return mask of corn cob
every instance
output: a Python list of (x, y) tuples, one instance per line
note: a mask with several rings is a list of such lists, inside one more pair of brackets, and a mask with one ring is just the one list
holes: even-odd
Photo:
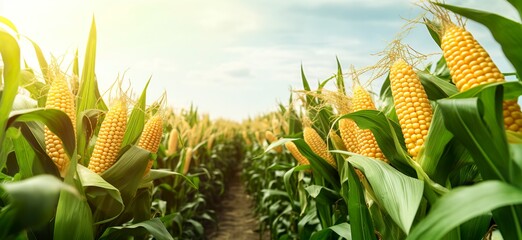
[(522, 133), (522, 116), (521, 109), (519, 105), (516, 100), (507, 100), (503, 102), (503, 113), (505, 128), (515, 132)]
[[(498, 68), (494, 63), (486, 51), (475, 39), (470, 32), (461, 27), (451, 24), (444, 29), (444, 32), (441, 41), (441, 47), (449, 69), (452, 79), (459, 91), (465, 91), (481, 84), (497, 82), (504, 82), (505, 78)], [(504, 123), (506, 129), (517, 132), (522, 133), (522, 113), (520, 107), (515, 100), (504, 101), (503, 107)]]
[(308, 165), (310, 164), (307, 158), (302, 155), (299, 151), (297, 147), (294, 142), (293, 142), (290, 141), (285, 143), (285, 146), (292, 155), (298, 162), (299, 164), (304, 165)]
[(192, 158), (193, 152), (193, 151), (192, 147), (187, 147), (185, 151), (185, 160), (183, 168), (183, 173), (184, 175), (188, 173), (190, 166)]
[(177, 129), (173, 127), (173, 128), (170, 133), (168, 142), (167, 155), (173, 155), (175, 152), (176, 154), (179, 138), (179, 133)]
[(211, 134), (208, 139), (207, 146), (207, 151), (211, 152), (210, 151), (212, 150), (213, 144), (215, 140), (215, 134)]
[[(157, 153), (160, 143), (162, 135), (163, 125), (163, 120), (161, 115), (157, 114), (148, 120), (144, 127), (143, 131), (138, 142), (138, 146), (154, 154)], [(148, 174), (153, 164), (153, 160), (150, 159), (147, 166), (145, 171), (145, 175)]]
[[(72, 122), (74, 132), (76, 136), (76, 113), (74, 100), (74, 96), (68, 86), (64, 75), (58, 72), (53, 77), (54, 79), (48, 92), (45, 108), (48, 109), (57, 109), (65, 112)], [(61, 175), (64, 176), (67, 170), (70, 160), (66, 154), (63, 146), (63, 142), (52, 132), (45, 125), (44, 132), (46, 147), (46, 151), (59, 170)]]
[(402, 59), (398, 59), (390, 68), (390, 83), (396, 111), (403, 134), (408, 152), (415, 159), (423, 145), (431, 123), (432, 113), (432, 109), (425, 91), (420, 81), (413, 68)]
[(100, 174), (107, 170), (113, 165), (120, 150), (127, 123), (127, 106), (125, 100), (117, 100), (110, 109), (102, 122), (94, 148), (93, 153), (90, 159), (88, 167), (90, 169), (94, 172)]
[[(357, 142), (360, 154), (369, 157), (380, 159), (386, 161), (384, 156), (378, 145), (376, 140), (371, 130), (367, 129), (360, 129), (358, 126), (356, 129)], [(356, 85), (353, 90), (354, 94), (353, 99), (353, 111), (368, 110), (377, 110), (370, 95), (367, 91), (363, 89), (360, 85)]]
[(329, 134), (330, 139), (333, 144), (334, 148), (338, 150), (346, 151), (346, 148), (344, 144), (342, 139), (335, 131), (331, 130)]
[(359, 151), (356, 132), (357, 132), (357, 126), (355, 122), (353, 120), (349, 119), (340, 119), (339, 122), (339, 128), (341, 137), (347, 151), (355, 153), (359, 153)]
[[(265, 137), (267, 140), (269, 144), (270, 144), (278, 140), (276, 136), (270, 131), (266, 131), (265, 133)], [(282, 151), (282, 146), (278, 146), (273, 148), (277, 153), (281, 153)]]
[(310, 127), (305, 127), (303, 131), (304, 141), (309, 145), (313, 152), (328, 162), (331, 166), (335, 167), (337, 166), (335, 161), (333, 157), (329, 151), (327, 146), (325, 142), (316, 131), (316, 130)]
[(252, 145), (252, 143), (250, 139), (246, 130), (243, 130), (242, 132), (242, 136), (244, 141), (247, 147), (248, 146)]
[(254, 134), (255, 138), (260, 146), (262, 146), (264, 144), (264, 140), (259, 131), (258, 131), (254, 132)]

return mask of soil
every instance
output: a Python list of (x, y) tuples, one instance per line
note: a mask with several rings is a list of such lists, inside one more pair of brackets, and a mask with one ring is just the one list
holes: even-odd
[(246, 194), (245, 189), (239, 175), (239, 171), (237, 171), (234, 176), (230, 179), (228, 188), (221, 202), (221, 206), (217, 211), (217, 228), (206, 237), (212, 240), (227, 240), (231, 239), (238, 240), (252, 240), (259, 239), (268, 240), (270, 239), (268, 230), (265, 230), (262, 237), (259, 231), (259, 223), (254, 213), (252, 199)]

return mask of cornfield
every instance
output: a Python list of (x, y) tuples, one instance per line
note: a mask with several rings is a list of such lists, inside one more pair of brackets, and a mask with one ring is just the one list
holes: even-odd
[[(0, 50), (3, 61), (0, 103), (0, 239), (208, 239), (211, 231), (216, 231), (222, 202), (235, 173), (239, 172), (245, 191), (252, 201), (252, 210), (259, 224), (256, 230), (260, 238), (283, 239), (522, 239), (522, 114), (518, 99), (522, 92), (520, 77), (522, 70), (522, 23), (488, 12), (434, 2), (423, 2), (419, 5), (427, 14), (413, 23), (426, 29), (426, 33), (440, 47), (439, 58), (432, 63), (403, 43), (407, 36), (392, 41), (380, 55), (383, 59), (373, 66), (352, 67), (345, 73), (338, 58), (335, 73), (312, 87), (301, 66), (301, 85), (291, 91), (288, 103), (279, 103), (277, 110), (238, 121), (211, 117), (192, 105), (187, 108), (175, 109), (167, 104), (164, 95), (153, 102), (147, 102), (149, 82), (136, 95), (130, 87), (125, 91), (120, 78), (111, 89), (100, 89), (95, 73), (97, 34), (96, 25), (93, 19), (84, 55), (75, 54), (71, 69), (66, 70), (54, 59), (46, 59), (38, 44), (32, 42), (39, 65), (36, 69), (23, 64), (18, 29), (8, 19), (0, 18)], [(514, 73), (504, 72), (495, 64), (479, 39), (461, 23), (463, 18), (483, 24), (491, 33), (514, 68)], [(522, 17), (522, 3), (508, 0)], [(377, 79), (383, 82), (378, 93), (371, 89)]]

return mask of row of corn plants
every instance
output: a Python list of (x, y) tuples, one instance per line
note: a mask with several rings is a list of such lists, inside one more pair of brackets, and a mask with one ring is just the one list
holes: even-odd
[(219, 206), (220, 200), (226, 189), (226, 183), (236, 170), (238, 160), (243, 159), (243, 152), (241, 140), (236, 132), (239, 127), (237, 123), (225, 120), (219, 120), (211, 121), (207, 115), (199, 115), (193, 107), (187, 111), (183, 110), (178, 114), (171, 114), (169, 120), (170, 124), (164, 128), (168, 131), (163, 149), (158, 152), (158, 159), (155, 167), (159, 169), (173, 169), (180, 173), (184, 174), (188, 180), (180, 178), (160, 178), (155, 180), (152, 192), (153, 196), (153, 213), (161, 217), (172, 234), (182, 239), (202, 239), (211, 232), (216, 231), (216, 210)]
[[(132, 96), (131, 90), (123, 90), (120, 83), (115, 84), (114, 91), (108, 91), (111, 96), (109, 101), (104, 101), (98, 87), (95, 71), (96, 43), (96, 24), (92, 22), (81, 72), (77, 50), (68, 75), (61, 69), (55, 58), (48, 62), (39, 46), (33, 41), (19, 33), (14, 24), (0, 16), (0, 51), (3, 62), (0, 97), (0, 213), (0, 239), (142, 239), (200, 239), (205, 237), (205, 227), (213, 227), (216, 217), (213, 211), (225, 189), (226, 182), (238, 159), (243, 159), (243, 151), (239, 136), (237, 123), (224, 120), (212, 120), (192, 107), (177, 113), (165, 107), (165, 98), (161, 97), (154, 103), (146, 104), (148, 83), (137, 97)], [(35, 52), (40, 67), (36, 71), (25, 63), (20, 46), (21, 41), (30, 42)]]
[[(438, 61), (423, 68), (415, 67), (427, 59), (398, 40), (393, 41), (382, 54), (383, 58), (377, 65), (343, 74), (339, 60), (337, 73), (332, 77), (319, 83), (316, 89), (312, 89), (301, 68), (303, 89), (292, 92), (291, 103), (286, 107), (280, 105), (280, 110), (245, 122), (243, 136), (248, 147), (243, 171), (248, 191), (253, 195), (261, 222), (261, 229), (270, 231), (272, 239), (522, 239), (522, 113), (516, 99), (522, 94), (522, 85), (519, 77), (522, 70), (522, 24), (492, 13), (434, 2), (423, 2), (420, 6), (428, 12), (422, 21), (431, 37), (441, 48), (442, 57)], [(482, 24), (488, 28), (517, 73), (503, 74), (491, 59), (488, 53), (465, 27), (462, 21), (464, 17)], [(368, 91), (367, 83), (379, 78), (385, 78), (379, 94)], [(508, 1), (522, 17), (522, 2)], [(506, 81), (504, 76), (512, 76), (515, 81)], [(335, 90), (327, 90), (331, 84)], [(352, 80), (349, 88), (348, 77)]]

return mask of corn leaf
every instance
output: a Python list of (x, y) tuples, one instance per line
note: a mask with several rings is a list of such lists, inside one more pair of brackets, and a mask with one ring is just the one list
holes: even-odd
[(12, 112), (9, 118), (7, 127), (14, 125), (21, 122), (41, 122), (45, 125), (62, 140), (64, 148), (68, 156), (71, 157), (75, 149), (75, 141), (74, 130), (70, 119), (67, 114), (62, 111), (54, 109), (29, 109), (25, 110), (21, 110)]
[(326, 205), (330, 205), (333, 204), (338, 201), (341, 197), (338, 193), (338, 192), (334, 191), (323, 186), (315, 185), (311, 185), (305, 188), (308, 193), (309, 193), (310, 197), (314, 198), (316, 201), (318, 203)]
[[(115, 164), (100, 175), (109, 183), (115, 187), (120, 191), (124, 205), (130, 202), (136, 193), (138, 187), (144, 174), (149, 158), (150, 154), (151, 153), (136, 146), (130, 146), (123, 150), (122, 153)], [(129, 178), (129, 176), (134, 176), (133, 178)]]
[(293, 195), (297, 194), (294, 192), (295, 186), (299, 183), (291, 176), (294, 176), (294, 173), (305, 170), (310, 169), (310, 165), (299, 165), (295, 167), (293, 167), (284, 174), (283, 180), (286, 190), (288, 193), (292, 201), (295, 201), (295, 196)]
[[(341, 237), (342, 237), (345, 239), (350, 240), (352, 239), (351, 226), (350, 224), (346, 223), (341, 223), (330, 227), (331, 230)], [(357, 239), (359, 238), (353, 237), (353, 239)], [(372, 239), (370, 238), (363, 238), (366, 239)]]
[[(488, 28), (495, 39), (501, 46), (505, 56), (512, 64), (516, 70), (517, 74), (521, 77), (522, 73), (522, 25), (518, 23), (499, 15), (483, 11), (472, 9), (443, 4), (437, 4), (453, 12), (482, 24)], [(520, 4), (518, 4), (516, 9), (520, 11)], [(505, 30), (509, 28), (509, 32)]]
[(40, 175), (17, 182), (0, 184), (0, 190), (2, 202), (7, 204), (0, 211), (0, 238), (5, 239), (17, 235), (20, 231), (33, 228), (40, 228), (51, 221), (55, 215), (55, 211), (58, 201), (60, 191), (64, 191), (79, 199), (78, 192), (73, 188), (65, 184), (56, 177), (49, 175)]
[(139, 222), (148, 220), (152, 218), (151, 211), (151, 200), (153, 183), (150, 183), (150, 187), (144, 188), (139, 188), (136, 195), (130, 204), (126, 205), (125, 212), (121, 215), (128, 214), (133, 217), (132, 220), (134, 222)]
[[(43, 107), (47, 97), (48, 88), (46, 88), (44, 83), (37, 81), (37, 80), (34, 74), (30, 71), (26, 70), (22, 70), (20, 73), (20, 83), (30, 94), (31, 98), (35, 99), (38, 101), (38, 105)], [(19, 97), (20, 95), (16, 96)]]
[(135, 104), (133, 109), (127, 122), (134, 124), (128, 124), (123, 140), (122, 146), (127, 146), (125, 145), (133, 144), (137, 141), (141, 134), (143, 130), (145, 122), (146, 93), (147, 89), (150, 82), (150, 78), (146, 84), (137, 103)]
[(354, 237), (353, 238), (350, 232), (351, 230), (351, 225), (345, 222), (346, 223), (342, 223), (334, 225), (322, 230), (314, 232), (311, 237), (310, 240), (314, 240), (331, 239), (332, 237), (332, 232), (336, 234), (344, 239), (350, 240), (353, 239), (358, 239)]
[[(495, 180), (490, 180), (470, 186), (456, 188), (441, 198), (438, 202), (434, 204), (427, 217), (416, 225), (407, 239), (440, 239), (447, 233), (461, 224), (475, 217), (488, 213), (493, 210), (503, 206), (518, 204), (522, 204), (522, 190), (503, 182)], [(519, 230), (521, 225), (518, 225)]]
[(331, 236), (332, 232), (330, 228), (326, 228), (315, 232), (311, 235), (310, 240), (316, 240), (329, 239), (333, 238)]
[(522, 142), (517, 142), (519, 143), (510, 143), (509, 146), (511, 158), (514, 162), (512, 164), (517, 166), (519, 167), (511, 167), (511, 176), (516, 179), (522, 179)]
[[(11, 111), (13, 102), (17, 94), (20, 80), (20, 49), (16, 39), (7, 32), (0, 28), (0, 51), (3, 63), (3, 83), (0, 81), (0, 87), (2, 87), (0, 98), (0, 146), (3, 146), (3, 142), (5, 137), (5, 133), (4, 129), (6, 128), (9, 114)], [(4, 154), (1, 153), (5, 149), (0, 149), (0, 156)]]
[(319, 156), (314, 153), (306, 143), (303, 139), (299, 139), (294, 141), (294, 142), (303, 156), (305, 156), (309, 161), (313, 172), (319, 177), (323, 178), (332, 185), (334, 190), (340, 189), (340, 180), (337, 170), (327, 163), (327, 161), (323, 159)]
[(460, 233), (460, 239), (482, 239), (486, 234), (489, 229), (492, 218), (492, 214), (491, 213), (487, 213), (473, 218), (464, 223), (459, 227)]
[(382, 161), (362, 156), (352, 156), (347, 160), (364, 173), (375, 194), (376, 200), (386, 211), (394, 221), (405, 233), (409, 233), (411, 227), (421, 200), (423, 195), (424, 185), (422, 181), (407, 176)]
[(192, 179), (183, 174), (165, 169), (151, 169), (148, 175), (145, 176), (141, 183), (142, 185), (149, 182), (170, 176), (177, 176), (183, 178), (189, 185), (190, 186), (195, 189), (197, 189), (200, 187)]
[(76, 49), (74, 56), (73, 62), (72, 77), (73, 78), (71, 81), (71, 89), (74, 95), (77, 95), (79, 90), (79, 80), (80, 76), (79, 69), (79, 64), (78, 49)]
[(86, 110), (91, 109), (99, 109), (105, 111), (107, 110), (107, 107), (101, 98), (98, 88), (95, 75), (96, 44), (97, 40), (96, 26), (94, 17), (93, 17), (85, 54), (84, 62), (81, 79), (78, 99), (77, 104), (77, 113), (80, 114)]
[(359, 128), (364, 129), (370, 129), (375, 137), (380, 148), (389, 161), (402, 172), (410, 176), (414, 176), (415, 174), (414, 170), (410, 167), (408, 159), (409, 157), (405, 149), (404, 138), (398, 124), (390, 120), (381, 112), (374, 110), (362, 110), (341, 116), (341, 118), (349, 118), (355, 121)]
[(507, 0), (510, 4), (516, 8), (518, 12), (520, 17), (522, 18), (522, 3), (520, 1), (516, 0)]
[(451, 158), (441, 158), (445, 151), (447, 145), (453, 137), (452, 133), (445, 128), (443, 116), (438, 106), (435, 106), (433, 113), (432, 121), (430, 127), (424, 146), (419, 153), (417, 161), (420, 163), (422, 168), (430, 178), (434, 179), (438, 184), (445, 185), (449, 172), (442, 169), (454, 169), (450, 166), (458, 162)]
[(8, 19), (6, 17), (0, 16), (0, 23), (1, 23), (7, 26), (16, 33), (18, 34), (19, 33), (17, 27)]
[(338, 57), (336, 57), (337, 66), (336, 83), (339, 92), (340, 92), (346, 95), (346, 92), (344, 79), (340, 62), (339, 61)]
[(382, 210), (374, 201), (369, 207), (370, 213), (372, 217), (372, 222), (376, 230), (382, 238), (380, 239), (405, 239), (406, 235), (396, 223), (391, 218), (387, 213), (387, 212)]
[(433, 29), (436, 28), (438, 26), (435, 22), (430, 20), (427, 18), (423, 18), (426, 27), (430, 35), (435, 42), (439, 47), (441, 46), (441, 42), (440, 37), (438, 33), (439, 32), (438, 29)]
[(32, 168), (35, 157), (35, 152), (27, 141), (22, 135), (20, 130), (13, 128), (9, 130), (17, 131), (17, 136), (12, 138), (14, 148), (17, 162), (19, 167), (19, 172), (21, 175), (22, 179), (26, 179), (33, 176)]
[(133, 236), (141, 236), (145, 233), (150, 233), (155, 239), (162, 240), (171, 240), (173, 239), (159, 218), (156, 218), (149, 220), (127, 226), (121, 227), (112, 227), (107, 229), (104, 233), (99, 239), (101, 240), (110, 239), (128, 239)]
[(39, 65), (40, 65), (40, 69), (44, 79), (47, 84), (49, 84), (53, 81), (50, 79), (49, 80), (48, 69), (48, 64), (41, 49), (38, 44), (29, 38), (25, 38), (30, 41), (35, 51)]
[(364, 191), (352, 165), (348, 161), (341, 170), (341, 194), (343, 198), (348, 205), (348, 210), (351, 232), (350, 237), (357, 239), (376, 239), (376, 238), (372, 221), (365, 199)]
[(458, 93), (458, 91), (455, 85), (451, 83), (425, 71), (417, 71), (417, 74), (430, 100), (436, 100), (448, 97)]
[(475, 87), (454, 95), (449, 98), (456, 99), (469, 98), (478, 96), (482, 92), (488, 89), (492, 88), (496, 88), (499, 86), (504, 86), (504, 92), (503, 99), (507, 100), (510, 99), (518, 98), (518, 96), (522, 95), (522, 82), (508, 82), (490, 83), (482, 84)]
[(36, 155), (35, 161), (32, 162), (32, 170), (34, 175), (43, 174), (51, 174), (58, 177), (60, 176), (58, 169), (47, 154), (45, 149), (44, 134), (44, 130), (42, 125), (35, 122), (26, 122), (24, 123), (16, 124), (20, 130), (26, 140), (30, 145)]
[[(94, 239), (93, 219), (91, 210), (84, 196), (80, 197), (74, 195), (69, 192), (63, 191), (60, 194), (56, 215), (54, 227), (54, 234), (53, 239), (61, 240), (74, 239), (86, 239), (84, 240)], [(80, 184), (77, 180), (71, 179), (72, 184), (80, 188)]]
[(89, 109), (79, 114), (77, 120), (79, 124), (81, 131), (77, 131), (77, 149), (78, 153), (81, 157), (80, 162), (83, 165), (87, 166), (92, 153), (89, 148), (89, 143), (93, 136), (95, 132), (95, 130), (98, 125), (99, 116), (101, 115), (101, 111), (96, 109)]
[(77, 170), (78, 176), (81, 182), (87, 199), (92, 209), (94, 223), (97, 224), (108, 222), (116, 218), (124, 209), (124, 205), (119, 190), (107, 182), (100, 176), (81, 165), (77, 165)]
[(310, 91), (311, 89), (305, 75), (303, 66), (301, 64), (301, 78), (303, 86), (303, 89), (306, 91)]
[[(499, 91), (493, 88), (489, 88), (488, 94), (483, 95), (485, 99), (474, 98), (456, 99), (443, 99), (438, 101), (441, 110), (444, 116), (445, 127), (468, 149), (482, 174), (485, 179), (496, 179), (514, 182), (517, 180), (510, 179), (509, 167), (510, 163), (509, 152), (507, 146), (506, 137), (503, 128), (503, 121), (500, 115), (501, 111), (502, 88), (498, 87)], [(493, 120), (487, 121), (483, 117), (493, 117)], [(494, 109), (487, 106), (492, 105)]]
[[(483, 89), (476, 98), (452, 99), (439, 100), (439, 103), (445, 117), (445, 124), (450, 131), (452, 131), (461, 144), (467, 148), (474, 160), (482, 177), (487, 180), (500, 180), (514, 185), (520, 188), (522, 184), (519, 180), (522, 167), (518, 164), (511, 157), (503, 124), (502, 108), (503, 90), (503, 85), (496, 85), (496, 86)], [(522, 217), (522, 206), (508, 206), (493, 211), (493, 217), (497, 223), (504, 237), (515, 239), (522, 237)]]

